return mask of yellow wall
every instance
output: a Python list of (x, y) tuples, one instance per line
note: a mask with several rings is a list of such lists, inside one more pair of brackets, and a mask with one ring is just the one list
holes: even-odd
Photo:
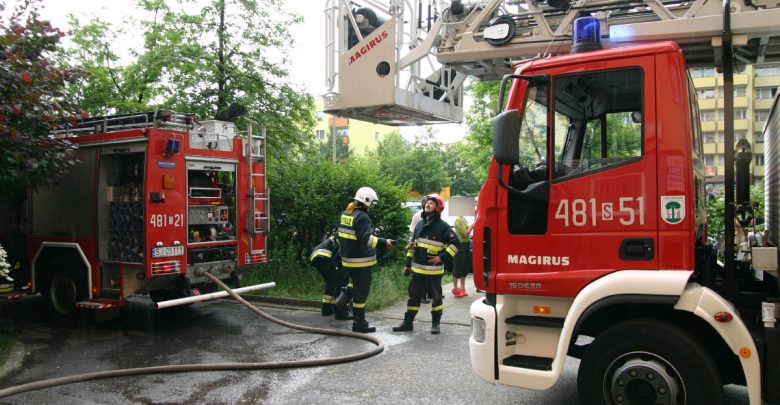
[[(337, 118), (335, 123), (337, 127), (348, 127), (349, 146), (350, 154), (363, 155), (368, 151), (374, 151), (378, 144), (384, 137), (393, 132), (399, 132), (397, 127), (381, 125), (347, 118)], [(333, 116), (323, 113), (323, 101), (320, 99), (316, 101), (316, 107), (315, 118), (316, 122), (315, 131), (315, 138), (318, 131), (322, 131), (323, 139), (317, 139), (321, 142), (329, 141), (329, 134), (332, 129), (333, 121)]]

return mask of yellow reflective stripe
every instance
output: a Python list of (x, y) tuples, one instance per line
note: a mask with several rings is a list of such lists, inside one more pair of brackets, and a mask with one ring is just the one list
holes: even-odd
[(419, 306), (407, 306), (407, 310), (417, 312), (419, 311)]
[(406, 257), (413, 257), (413, 252), (407, 252)]
[(443, 264), (433, 265), (425, 265), (413, 262), (411, 266), (416, 267), (423, 270), (435, 270), (442, 269), (444, 268)]
[(346, 239), (357, 240), (357, 236), (340, 232), (338, 234), (339, 237)]
[(412, 271), (419, 274), (426, 275), (440, 275), (444, 273), (444, 269), (443, 268), (438, 270), (426, 270), (415, 267), (412, 267)]
[(310, 257), (310, 260), (314, 260), (316, 257), (320, 256), (328, 258), (332, 258), (332, 253), (330, 250), (324, 249), (319, 249), (315, 251), (314, 251)]
[(331, 304), (335, 303), (335, 300), (333, 298), (327, 299), (329, 298), (324, 298), (323, 297), (322, 302), (326, 304)]
[(375, 248), (377, 247), (379, 240), (378, 238), (372, 235), (369, 238), (367, 245), (370, 247)]
[(447, 253), (454, 257), (457, 253), (458, 250), (451, 245), (446, 248)]
[(436, 306), (432, 308), (432, 312), (441, 311), (443, 311), (444, 305), (443, 307), (443, 303), (442, 305)]
[(371, 260), (373, 261), (365, 262), (343, 262), (342, 260), (342, 266), (344, 267), (357, 268), (369, 267), (373, 266), (377, 264), (377, 260)]
[(426, 249), (429, 252), (433, 254), (437, 254), (443, 250), (445, 248), (442, 246), (438, 246), (420, 242), (418, 240), (417, 247)]
[(345, 228), (339, 227), (338, 230), (339, 233), (344, 233), (348, 234), (355, 235), (355, 231), (348, 228)]
[(366, 307), (366, 303), (361, 303), (353, 302), (353, 308), (364, 308)]

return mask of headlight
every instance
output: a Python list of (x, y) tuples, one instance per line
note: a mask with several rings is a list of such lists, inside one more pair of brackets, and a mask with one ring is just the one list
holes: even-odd
[(485, 320), (477, 317), (471, 316), (471, 337), (476, 341), (480, 343), (485, 343), (486, 328), (486, 324)]

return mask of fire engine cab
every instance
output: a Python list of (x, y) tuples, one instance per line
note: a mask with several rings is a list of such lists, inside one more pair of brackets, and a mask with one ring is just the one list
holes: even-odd
[(30, 193), (28, 201), (28, 285), (21, 293), (42, 293), (47, 299), (55, 316), (68, 317), (78, 308), (107, 309), (126, 305), (129, 298), (147, 294), (157, 302), (196, 295), (211, 289), (213, 284), (203, 273), (208, 272), (237, 286), (243, 270), (266, 261), (269, 203), (265, 174), (266, 139), (264, 132), (239, 136), (232, 122), (198, 121), (194, 115), (160, 111), (85, 119), (77, 127), (54, 134), (78, 145), (76, 154), (80, 163), (53, 186)]
[[(472, 331), (469, 341), (472, 368), (479, 377), (491, 383), (541, 390), (555, 386), (569, 357), (581, 358), (577, 381), (581, 404), (721, 404), (723, 384), (745, 385), (751, 404), (780, 403), (780, 297), (778, 277), (780, 111), (776, 99), (763, 139), (768, 164), (765, 169), (766, 234), (755, 230), (756, 207), (749, 199), (751, 151), (745, 138), (733, 149), (733, 73), (735, 65), (780, 61), (780, 8), (773, 2), (686, 2), (581, 0), (416, 2), (392, 1), (381, 7), (369, 0), (364, 7), (338, 0), (326, 12), (334, 29), (325, 46), (335, 55), (328, 66), (326, 110), (338, 115), (395, 125), (459, 121), (462, 116), (461, 90), (464, 78), (503, 79), (494, 124), (493, 157), (486, 182), (480, 192), (474, 228), (473, 264), (475, 285), (486, 293), (471, 305)], [(696, 92), (687, 68), (714, 65), (723, 70), (725, 106), (725, 239), (722, 259), (707, 237), (704, 155)]]

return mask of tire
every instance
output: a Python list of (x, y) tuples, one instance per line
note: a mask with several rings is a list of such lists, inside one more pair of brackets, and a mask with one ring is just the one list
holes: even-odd
[(70, 320), (75, 318), (76, 310), (75, 304), (83, 299), (84, 293), (76, 278), (72, 273), (65, 271), (58, 271), (48, 279), (46, 296), (52, 315), (59, 320)]
[(688, 332), (668, 322), (649, 319), (641, 319), (621, 323), (605, 331), (596, 338), (586, 351), (581, 361), (577, 379), (579, 396), (581, 404), (718, 404), (722, 402), (722, 384), (720, 374), (715, 362), (699, 341)]

